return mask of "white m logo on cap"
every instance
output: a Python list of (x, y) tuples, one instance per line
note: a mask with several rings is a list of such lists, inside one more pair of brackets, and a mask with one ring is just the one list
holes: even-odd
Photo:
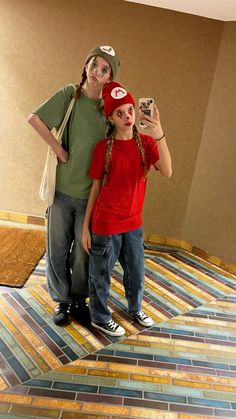
[(101, 51), (102, 51), (112, 56), (115, 56), (115, 52), (113, 48), (110, 46), (100, 46)]
[(112, 89), (111, 94), (112, 98), (116, 99), (120, 99), (126, 96), (127, 95), (127, 91), (124, 88), (120, 87), (116, 87)]

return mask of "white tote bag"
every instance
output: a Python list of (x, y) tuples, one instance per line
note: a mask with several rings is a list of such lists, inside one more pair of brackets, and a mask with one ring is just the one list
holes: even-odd
[[(50, 146), (48, 146), (47, 155), (46, 161), (42, 177), (39, 191), (39, 195), (41, 199), (47, 203), (47, 206), (51, 206), (54, 200), (56, 180), (56, 172), (58, 161), (56, 154)], [(66, 113), (61, 125), (57, 132), (55, 128), (51, 131), (57, 141), (61, 143), (61, 139), (66, 125), (72, 110), (75, 100), (74, 96), (70, 102), (69, 106)]]

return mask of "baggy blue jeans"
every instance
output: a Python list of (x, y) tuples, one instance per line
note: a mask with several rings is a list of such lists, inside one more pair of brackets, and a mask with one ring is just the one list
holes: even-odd
[(89, 280), (90, 302), (91, 319), (96, 323), (105, 323), (110, 320), (111, 316), (107, 303), (109, 295), (110, 283), (110, 275), (118, 258), (124, 272), (123, 280), (125, 291), (125, 295), (128, 302), (128, 310), (131, 315), (135, 315), (141, 310), (142, 298), (144, 283), (144, 260), (143, 237), (142, 228), (124, 233), (111, 235), (100, 235), (92, 234), (92, 241), (89, 266)]
[(61, 302), (73, 303), (77, 301), (83, 300), (88, 297), (88, 255), (84, 250), (81, 242), (83, 222), (87, 204), (87, 199), (75, 199), (56, 190), (54, 201), (52, 205), (48, 210), (47, 237), (46, 262), (46, 272), (49, 291), (51, 297), (54, 301)]

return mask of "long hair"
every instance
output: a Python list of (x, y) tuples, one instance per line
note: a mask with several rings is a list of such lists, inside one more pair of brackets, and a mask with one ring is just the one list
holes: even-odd
[(108, 176), (111, 158), (113, 145), (114, 141), (115, 133), (116, 135), (116, 130), (115, 125), (108, 121), (107, 143), (106, 154), (104, 166), (104, 175), (102, 183), (103, 187), (107, 182)]
[[(110, 165), (111, 158), (112, 156), (112, 152), (116, 130), (115, 125), (108, 121), (107, 143), (106, 154), (104, 166), (104, 175), (102, 183), (103, 186), (107, 183)], [(141, 155), (141, 159), (142, 165), (144, 169), (144, 179), (146, 179), (147, 175), (147, 170), (145, 158), (145, 152), (143, 147), (142, 142), (140, 137), (136, 126), (134, 124), (133, 129), (133, 136), (134, 138)]]
[(140, 136), (139, 135), (136, 125), (134, 125), (133, 128), (133, 135), (138, 148), (141, 154), (142, 163), (144, 170), (144, 179), (146, 179), (148, 171), (147, 170), (145, 155), (145, 153)]
[(77, 87), (76, 85), (76, 90), (73, 96), (76, 100), (80, 97), (82, 88), (84, 84), (87, 79), (87, 75), (85, 67), (84, 67), (81, 78), (81, 81), (79, 85)]

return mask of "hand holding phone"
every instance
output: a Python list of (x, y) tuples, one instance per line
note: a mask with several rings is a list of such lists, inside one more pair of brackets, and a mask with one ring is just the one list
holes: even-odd
[[(153, 98), (140, 98), (139, 101), (139, 110), (143, 113), (151, 117), (153, 117), (154, 103), (154, 102)], [(139, 124), (140, 128), (146, 128), (148, 127), (142, 119)]]

